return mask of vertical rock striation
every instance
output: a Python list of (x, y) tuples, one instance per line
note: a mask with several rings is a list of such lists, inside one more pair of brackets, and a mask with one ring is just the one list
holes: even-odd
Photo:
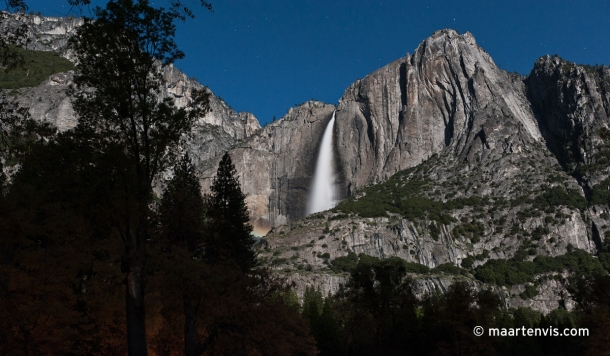
[(541, 136), (534, 116), (529, 106), (521, 80), (499, 69), (488, 54), (476, 44), (474, 37), (468, 32), (462, 35), (452, 30), (440, 30), (420, 44), (414, 53), (387, 65), (351, 85), (340, 100), (337, 113), (338, 151), (344, 173), (348, 180), (344, 194), (349, 195), (352, 191), (368, 184), (384, 180), (396, 172), (417, 165), (436, 153), (448, 149), (461, 158), (471, 161), (490, 155), (495, 156), (513, 144), (515, 129), (520, 131), (518, 140), (530, 142), (540, 140)]
[(532, 103), (542, 133), (546, 141), (547, 146), (558, 158), (565, 170), (576, 178), (590, 197), (594, 186), (608, 177), (607, 163), (608, 159), (607, 137), (602, 137), (610, 124), (610, 68), (604, 66), (595, 68), (588, 66), (579, 66), (555, 56), (545, 56), (537, 60), (531, 73), (527, 79), (528, 95)]

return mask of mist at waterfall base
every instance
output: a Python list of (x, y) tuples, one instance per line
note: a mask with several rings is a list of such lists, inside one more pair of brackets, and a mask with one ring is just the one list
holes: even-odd
[(324, 132), (320, 146), (315, 170), (313, 183), (311, 189), (308, 206), (306, 211), (308, 215), (333, 208), (336, 204), (335, 196), (332, 141), (333, 139), (333, 131), (335, 120), (335, 111)]

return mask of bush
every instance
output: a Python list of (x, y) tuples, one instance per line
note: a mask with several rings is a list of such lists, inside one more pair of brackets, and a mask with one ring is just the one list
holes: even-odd
[(475, 278), (485, 283), (493, 284), (503, 286), (509, 286), (517, 284), (522, 284), (528, 282), (533, 282), (533, 271), (535, 271), (535, 266), (533, 262), (525, 261), (489, 260), (483, 265), (476, 268), (474, 273)]
[[(382, 260), (376, 257), (369, 256), (364, 254), (357, 255), (353, 252), (349, 252), (347, 256), (340, 257), (336, 258), (330, 262), (330, 267), (335, 273), (346, 272), (350, 273), (353, 272), (359, 263), (370, 263), (375, 264)], [(408, 262), (396, 256), (383, 259), (386, 260), (390, 260), (395, 264), (399, 264), (407, 273), (426, 274), (431, 270), (426, 266), (418, 263)]]
[(431, 237), (436, 241), (440, 240), (439, 239), (440, 233), (440, 228), (433, 222), (429, 224), (429, 229)]
[(606, 179), (592, 188), (591, 200), (590, 205), (610, 204), (610, 191), (608, 188), (610, 185), (610, 179)]
[(450, 274), (457, 275), (462, 274), (462, 269), (454, 264), (450, 262), (448, 262), (440, 265), (436, 267), (431, 270), (432, 273), (437, 273), (442, 272)]
[(468, 256), (462, 260), (461, 265), (463, 268), (467, 268), (468, 269), (472, 267), (474, 263), (475, 260), (476, 259), (471, 256)]
[(585, 198), (580, 195), (577, 191), (570, 189), (566, 191), (563, 187), (555, 186), (556, 187), (546, 188), (542, 194), (534, 199), (533, 207), (540, 211), (550, 206), (556, 206), (563, 205), (575, 209), (581, 210), (587, 207), (587, 202)]
[(433, 227), (429, 226), (433, 238), (438, 237), (440, 230), (439, 224), (447, 225), (458, 221), (448, 213), (456, 209), (461, 209), (467, 206), (478, 208), (490, 204), (488, 198), (473, 197), (465, 198), (458, 198), (445, 202), (437, 201), (421, 195), (425, 191), (431, 191), (430, 182), (423, 180), (421, 176), (411, 175), (414, 171), (426, 170), (423, 164), (418, 167), (399, 172), (386, 181), (366, 188), (362, 191), (363, 195), (358, 198), (352, 197), (339, 204), (333, 211), (337, 212), (357, 214), (361, 217), (385, 217), (390, 213), (399, 214), (409, 220), (421, 220), (426, 218), (436, 223)]
[(340, 257), (336, 258), (330, 262), (330, 266), (333, 271), (337, 273), (344, 272), (350, 272), (357, 266), (358, 262), (358, 256), (353, 252), (349, 252), (347, 256)]
[(271, 264), (274, 266), (285, 264), (287, 260), (286, 258), (276, 258), (271, 261)]
[(430, 271), (429, 267), (426, 266), (418, 263), (410, 262), (405, 262), (405, 267), (407, 272), (409, 273), (424, 274), (428, 274)]
[(472, 243), (478, 243), (480, 240), (480, 236), (484, 235), (485, 229), (484, 225), (480, 222), (476, 221), (474, 219), (470, 222), (466, 222), (453, 228), (452, 232), (455, 239), (457, 239), (463, 236), (464, 237), (470, 239)]

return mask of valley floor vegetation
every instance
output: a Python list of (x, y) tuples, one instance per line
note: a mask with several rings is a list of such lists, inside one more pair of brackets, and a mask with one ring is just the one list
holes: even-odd
[[(445, 291), (419, 298), (414, 295), (412, 273), (422, 273), (417, 268), (396, 257), (381, 259), (362, 255), (352, 260), (349, 280), (344, 289), (334, 296), (324, 296), (317, 290), (310, 288), (306, 290), (301, 315), (307, 319), (321, 355), (599, 355), (610, 352), (607, 333), (610, 317), (610, 276), (599, 271), (577, 274), (565, 282), (578, 307), (571, 313), (560, 307), (546, 316), (528, 308), (506, 309), (496, 293), (490, 289), (478, 288), (467, 279), (454, 283)], [(473, 329), (477, 326), (482, 326), (486, 329), (493, 328), (588, 328), (590, 335), (581, 337), (536, 337), (520, 336), (512, 337), (474, 336)]]

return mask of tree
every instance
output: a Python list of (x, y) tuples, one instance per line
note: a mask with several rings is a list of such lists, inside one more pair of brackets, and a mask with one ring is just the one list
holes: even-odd
[(315, 339), (321, 356), (340, 355), (344, 354), (341, 346), (340, 331), (340, 326), (334, 315), (333, 304), (333, 297), (329, 294), (328, 298), (323, 298), (320, 291), (311, 287), (307, 287), (304, 294), (303, 301), (303, 308), (301, 316), (309, 322), (309, 327), (312, 335)]
[(360, 254), (360, 259), (357, 265), (352, 271), (345, 290), (337, 294), (339, 306), (345, 319), (345, 331), (348, 335), (346, 348), (350, 354), (371, 354), (378, 352), (389, 354), (403, 347), (415, 319), (415, 308), (417, 302), (412, 289), (412, 280), (406, 277), (407, 271), (405, 260), (395, 257), (381, 259)]
[(115, 155), (117, 159), (115, 165), (119, 183), (123, 189), (121, 209), (113, 222), (122, 239), (125, 249), (122, 261), (122, 270), (126, 275), (126, 308), (128, 347), (130, 355), (147, 355), (144, 300), (145, 290), (145, 247), (149, 236), (149, 221), (153, 182), (175, 159), (174, 153), (181, 135), (188, 131), (196, 118), (208, 110), (208, 94), (203, 91), (194, 92), (191, 110), (176, 107), (170, 98), (159, 99), (163, 82), (162, 68), (183, 57), (174, 40), (176, 19), (183, 19), (191, 13), (181, 5), (179, 0), (172, 1), (169, 9), (151, 7), (148, 0), (110, 0), (105, 9), (95, 8), (95, 19), (87, 19), (70, 40), (69, 45), (77, 59), (77, 72), (68, 94), (73, 98), (73, 106), (79, 118), (77, 130), (89, 137), (96, 150), (109, 157)]
[(584, 314), (580, 322), (580, 327), (587, 327), (591, 334), (586, 338), (582, 340), (586, 355), (595, 355), (610, 354), (610, 337), (607, 332), (610, 322), (610, 276), (604, 273), (590, 275), (578, 276), (572, 277), (568, 283), (567, 288), (572, 297)]
[(47, 143), (32, 145), (20, 160), (20, 168), (12, 177), (5, 196), (0, 199), (0, 331), (0, 354), (70, 354), (74, 355), (103, 354), (108, 355), (126, 353), (125, 343), (115, 344), (115, 340), (121, 340), (125, 332), (123, 307), (120, 302), (121, 276), (112, 264), (116, 261), (109, 257), (121, 249), (121, 243), (104, 222), (100, 196), (112, 196), (113, 185), (104, 183), (109, 173), (89, 164), (92, 153), (86, 142), (78, 141), (68, 132), (52, 138)]
[(214, 263), (223, 262), (234, 263), (243, 271), (247, 271), (256, 265), (255, 255), (252, 247), (254, 240), (251, 235), (252, 227), (249, 223), (250, 218), (245, 201), (245, 196), (237, 179), (237, 172), (227, 151), (220, 161), (216, 176), (211, 187), (212, 195), (211, 199), (212, 207), (210, 214), (213, 224), (213, 235), (211, 239), (206, 245), (205, 255), (207, 260)]
[[(284, 281), (272, 276), (269, 271), (260, 269), (250, 270), (254, 263), (254, 257), (250, 247), (252, 242), (245, 201), (229, 156), (225, 155), (220, 165), (212, 190), (214, 194), (201, 197), (199, 182), (188, 156), (183, 157), (174, 169), (174, 176), (167, 184), (159, 209), (159, 237), (161, 241), (154, 276), (150, 287), (155, 293), (151, 305), (159, 310), (161, 315), (154, 327), (158, 331), (151, 340), (151, 346), (160, 354), (170, 354), (177, 351), (177, 345), (184, 342), (184, 355), (219, 354), (259, 355), (263, 354), (292, 355), (296, 354), (311, 355), (315, 353), (315, 346), (305, 322), (284, 300), (288, 290)], [(184, 332), (182, 336), (176, 332), (182, 325)], [(275, 339), (273, 343), (266, 342), (270, 338)], [(217, 257), (211, 260), (210, 255)]]
[(195, 169), (187, 152), (174, 168), (174, 176), (169, 182), (162, 197), (159, 212), (161, 233), (167, 243), (164, 249), (169, 249), (179, 246), (186, 248), (193, 257), (201, 257), (205, 224), (206, 204), (202, 195), (199, 181), (195, 173)]
[(184, 348), (186, 356), (194, 356), (197, 343), (196, 333), (197, 329), (195, 316), (198, 311), (198, 298), (202, 293), (204, 278), (200, 277), (207, 271), (201, 260), (205, 233), (205, 217), (208, 206), (201, 194), (201, 187), (193, 166), (187, 153), (174, 168), (174, 176), (168, 184), (162, 197), (159, 211), (160, 229), (161, 227), (160, 237), (163, 243), (161, 247), (163, 256), (163, 269), (168, 272), (168, 281), (172, 289), (180, 290), (184, 313)]
[(306, 321), (299, 316), (298, 311), (286, 304), (285, 297), (289, 290), (284, 282), (265, 269), (256, 269), (246, 274), (228, 264), (217, 264), (212, 266), (210, 277), (207, 281), (198, 318), (200, 326), (199, 338), (200, 342), (196, 350), (196, 355), (297, 355), (301, 356), (317, 355), (315, 340), (311, 336)]

